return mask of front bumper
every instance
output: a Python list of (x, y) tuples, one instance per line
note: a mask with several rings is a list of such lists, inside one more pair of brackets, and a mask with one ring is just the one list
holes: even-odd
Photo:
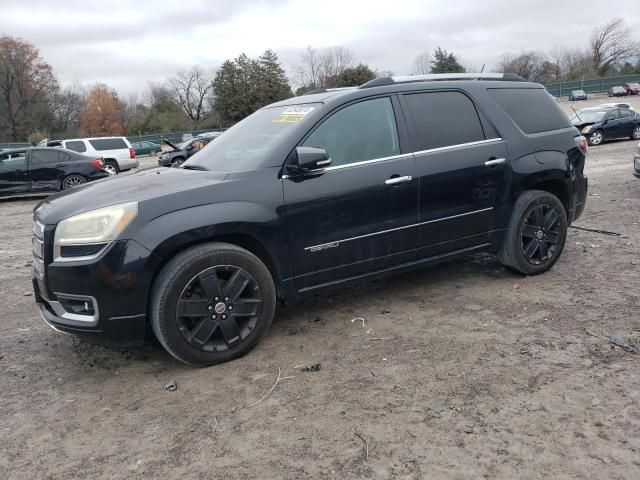
[(166, 167), (170, 165), (171, 163), (172, 158), (169, 156), (162, 156), (158, 157), (158, 165), (161, 166)]
[[(153, 273), (157, 265), (157, 258), (134, 240), (119, 240), (109, 245), (96, 258), (76, 261), (51, 261), (50, 248), (44, 247), (48, 252), (44, 265), (34, 262), (32, 276), (35, 298), (44, 321), (55, 330), (80, 336), (94, 343), (111, 346), (134, 346), (143, 344), (147, 333), (146, 322), (147, 301)], [(68, 306), (69, 297), (90, 305), (90, 314), (79, 314), (72, 312)]]

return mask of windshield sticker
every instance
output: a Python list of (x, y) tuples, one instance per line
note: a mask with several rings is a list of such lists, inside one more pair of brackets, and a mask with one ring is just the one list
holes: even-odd
[(278, 115), (273, 121), (273, 123), (295, 123), (301, 120), (312, 111), (316, 108), (312, 106), (292, 106), (294, 107), (289, 107)]

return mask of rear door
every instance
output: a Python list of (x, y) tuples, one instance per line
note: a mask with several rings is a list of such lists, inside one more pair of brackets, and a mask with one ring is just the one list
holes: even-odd
[(359, 101), (341, 108), (320, 123), (300, 145), (325, 149), (332, 161), (331, 166), (313, 175), (284, 176), (283, 182), (286, 219), (290, 242), (290, 253), (298, 289), (303, 290), (312, 286), (381, 269), (416, 259), (418, 207), (418, 181), (415, 176), (415, 162), (412, 154), (407, 151), (405, 126), (391, 97), (381, 97)]
[(412, 148), (416, 159), (416, 171), (420, 184), (420, 231), (418, 256), (425, 257), (490, 243), (492, 238), (492, 231), (498, 228), (497, 221), (507, 199), (508, 163), (506, 146), (486, 120), (482, 120), (474, 103), (466, 94), (460, 91), (426, 91), (401, 95), (403, 108), (407, 113)]
[(28, 174), (27, 155), (26, 151), (21, 152), (7, 153), (0, 153), (0, 196), (21, 193), (27, 193), (30, 188), (30, 183)]
[(628, 109), (622, 108), (618, 112), (618, 116), (620, 124), (620, 137), (630, 137), (637, 122), (636, 113)]
[(61, 151), (55, 148), (43, 149), (36, 148), (31, 150), (29, 161), (29, 173), (32, 184), (31, 190), (35, 192), (44, 191), (59, 190), (65, 173), (65, 166), (60, 156)]

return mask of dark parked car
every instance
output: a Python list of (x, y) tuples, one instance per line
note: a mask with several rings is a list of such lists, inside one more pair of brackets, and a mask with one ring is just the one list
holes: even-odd
[(627, 96), (628, 94), (627, 90), (624, 87), (620, 86), (613, 86), (615, 87), (611, 87), (608, 91), (608, 96), (611, 97)]
[(212, 132), (214, 133), (205, 134), (189, 139), (177, 146), (171, 142), (165, 139), (162, 140), (174, 150), (162, 153), (158, 158), (158, 162), (159, 166), (172, 167), (178, 167), (181, 165), (188, 159), (197, 153), (207, 145), (211, 141), (218, 137), (222, 133), (218, 132)]
[(159, 152), (161, 152), (161, 145), (157, 143), (149, 141), (141, 141), (132, 143), (132, 147), (134, 148), (136, 156), (141, 155), (146, 155), (155, 156)]
[(35, 260), (33, 270), (35, 297), (45, 321), (56, 329), (112, 344), (140, 344), (150, 329), (166, 349), (179, 360), (194, 365), (208, 365), (232, 359), (250, 351), (267, 333), (278, 301), (290, 303), (323, 291), (481, 251), (495, 252), (504, 265), (528, 276), (543, 273), (554, 265), (564, 248), (568, 225), (582, 215), (588, 184), (583, 172), (587, 144), (543, 87), (509, 74), (457, 74), (378, 78), (357, 88), (327, 91), (292, 98), (263, 108), (236, 125), (179, 168), (148, 170), (47, 199), (34, 209)]
[(622, 86), (628, 94), (631, 95), (636, 95), (640, 94), (640, 84), (638, 83), (633, 82), (631, 83), (626, 83)]
[(7, 150), (0, 152), (0, 196), (10, 196), (24, 194), (31, 194), (66, 190), (91, 181), (109, 177), (108, 173), (104, 171), (104, 165), (102, 160), (84, 156), (73, 151), (59, 148), (36, 147)]
[(587, 94), (583, 91), (585, 90), (574, 90), (570, 92), (568, 99), (570, 101), (588, 100)]
[(622, 138), (640, 139), (640, 116), (633, 110), (622, 108), (607, 108), (597, 107), (576, 111), (570, 118), (571, 123), (578, 128), (587, 139), (590, 145), (598, 145), (607, 140)]

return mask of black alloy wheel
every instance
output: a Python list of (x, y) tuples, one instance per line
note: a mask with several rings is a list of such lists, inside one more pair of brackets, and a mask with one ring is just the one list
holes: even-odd
[(83, 184), (88, 183), (85, 177), (79, 174), (71, 174), (64, 178), (62, 185), (62, 190), (68, 190)]
[(251, 274), (242, 268), (230, 265), (222, 265), (208, 268), (198, 274), (187, 284), (179, 298), (176, 310), (176, 318), (178, 328), (186, 342), (194, 348), (209, 352), (221, 352), (237, 346), (246, 339), (255, 327), (262, 310), (262, 294), (259, 284)]
[(537, 204), (530, 212), (523, 222), (521, 233), (521, 247), (523, 256), (533, 265), (541, 265), (552, 260), (554, 256), (558, 253), (558, 246), (561, 238), (561, 234), (559, 230), (560, 218), (560, 214), (553, 205), (547, 204)]

